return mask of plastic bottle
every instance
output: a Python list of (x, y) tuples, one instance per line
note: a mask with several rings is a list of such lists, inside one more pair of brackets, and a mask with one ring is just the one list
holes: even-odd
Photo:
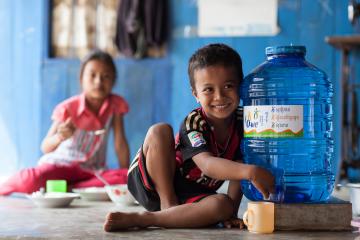
[[(331, 98), (333, 94), (333, 86), (324, 72), (305, 60), (306, 47), (302, 46), (276, 46), (266, 48), (267, 60), (252, 71), (244, 80), (240, 90), (240, 95), (244, 108), (244, 138), (241, 145), (245, 163), (255, 164), (270, 170), (276, 178), (276, 193), (270, 195), (270, 200), (276, 202), (320, 202), (328, 199), (334, 187), (334, 174), (331, 168), (331, 163), (333, 155), (332, 124), (332, 109)], [(262, 194), (248, 181), (242, 181), (243, 192), (247, 198), (254, 201), (263, 200)]]

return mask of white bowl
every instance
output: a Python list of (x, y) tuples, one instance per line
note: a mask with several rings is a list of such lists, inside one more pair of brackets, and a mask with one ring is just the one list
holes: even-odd
[(75, 193), (68, 193), (53, 192), (49, 193), (39, 194), (38, 193), (30, 195), (26, 195), (36, 206), (44, 208), (58, 208), (65, 207), (69, 206), (74, 199), (79, 198), (80, 198), (80, 195)]
[(87, 188), (80, 188), (72, 189), (73, 192), (80, 194), (81, 198), (90, 201), (108, 201), (110, 200), (105, 188), (103, 187), (89, 187)]
[(127, 184), (120, 184), (118, 185), (111, 185), (105, 186), (106, 191), (111, 200), (115, 203), (121, 205), (133, 205), (135, 204), (135, 200), (131, 193), (128, 190)]

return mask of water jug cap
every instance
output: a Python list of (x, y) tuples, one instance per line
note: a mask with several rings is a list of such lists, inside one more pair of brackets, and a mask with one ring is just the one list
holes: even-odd
[(273, 46), (267, 47), (265, 51), (266, 55), (283, 54), (296, 54), (305, 55), (306, 51), (306, 47), (304, 46), (297, 46), (290, 45), (286, 46)]

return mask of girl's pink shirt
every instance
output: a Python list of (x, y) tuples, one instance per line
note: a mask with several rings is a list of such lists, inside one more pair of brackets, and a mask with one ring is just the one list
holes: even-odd
[(104, 128), (110, 116), (120, 114), (126, 114), (129, 110), (128, 104), (125, 99), (118, 95), (112, 94), (105, 100), (100, 109), (98, 115), (96, 115), (86, 106), (85, 95), (81, 94), (72, 97), (62, 102), (56, 106), (53, 112), (52, 116), (52, 120), (62, 122), (71, 117), (71, 119), (76, 128), (82, 129), (87, 131), (91, 131), (100, 129)]

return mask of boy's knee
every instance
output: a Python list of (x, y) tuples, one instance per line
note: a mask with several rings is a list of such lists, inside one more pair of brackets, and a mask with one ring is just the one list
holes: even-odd
[(168, 148), (174, 148), (174, 140), (172, 127), (168, 124), (164, 123), (159, 123), (150, 127), (146, 135), (143, 146), (143, 151), (145, 156), (147, 155), (148, 149), (153, 147), (158, 148), (160, 146)]
[(173, 137), (173, 131), (172, 127), (168, 124), (164, 123), (159, 123), (154, 125), (149, 128), (148, 133), (147, 135), (152, 138), (162, 137)]

